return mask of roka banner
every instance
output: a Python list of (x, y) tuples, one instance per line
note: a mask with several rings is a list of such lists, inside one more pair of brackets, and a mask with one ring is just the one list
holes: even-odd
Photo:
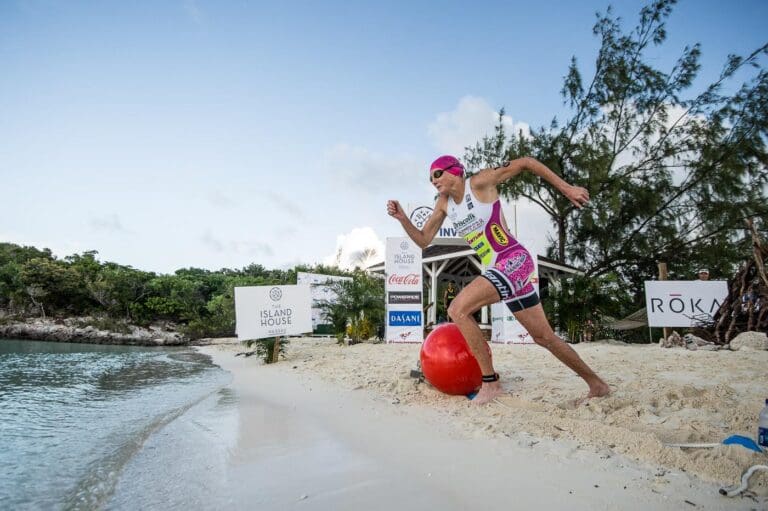
[(386, 331), (385, 336), (387, 342), (403, 342), (414, 343), (423, 341), (423, 326), (424, 322), (422, 289), (423, 289), (421, 248), (407, 237), (387, 238), (386, 245), (385, 273), (386, 277), (385, 285), (386, 303)]
[(645, 286), (648, 323), (650, 327), (692, 327), (700, 323), (709, 322), (728, 296), (727, 282), (723, 281), (646, 281)]

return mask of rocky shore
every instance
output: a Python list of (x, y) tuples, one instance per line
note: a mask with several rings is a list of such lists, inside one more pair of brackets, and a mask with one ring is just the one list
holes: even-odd
[(101, 330), (93, 326), (81, 326), (88, 321), (81, 319), (51, 320), (34, 319), (34, 320), (12, 322), (5, 324), (0, 324), (0, 338), (23, 339), (53, 342), (73, 342), (95, 344), (154, 346), (178, 346), (191, 344), (190, 339), (178, 332), (165, 330), (161, 327), (153, 326), (146, 328), (130, 325), (128, 333)]

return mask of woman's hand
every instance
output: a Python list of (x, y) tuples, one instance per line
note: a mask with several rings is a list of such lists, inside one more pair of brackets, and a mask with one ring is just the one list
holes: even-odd
[(391, 216), (399, 221), (403, 221), (407, 218), (404, 211), (398, 201), (394, 200), (389, 200), (387, 203), (387, 213)]
[(562, 193), (578, 208), (585, 206), (589, 201), (589, 193), (585, 188), (571, 185), (568, 185)]

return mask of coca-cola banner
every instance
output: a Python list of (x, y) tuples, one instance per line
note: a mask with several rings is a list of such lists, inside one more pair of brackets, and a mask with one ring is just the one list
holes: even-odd
[(396, 238), (387, 238), (385, 267), (387, 303), (386, 326), (386, 342), (422, 342), (424, 321), (422, 292), (423, 284), (421, 248), (406, 236)]

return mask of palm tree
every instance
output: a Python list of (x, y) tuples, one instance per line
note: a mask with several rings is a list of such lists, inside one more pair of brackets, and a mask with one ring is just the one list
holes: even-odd
[(336, 295), (336, 299), (323, 301), (318, 304), (323, 311), (325, 317), (333, 327), (334, 332), (341, 341), (348, 332), (352, 341), (358, 342), (372, 336), (384, 320), (384, 285), (383, 280), (372, 276), (361, 270), (355, 270), (352, 281), (336, 281), (329, 283), (329, 287)]

